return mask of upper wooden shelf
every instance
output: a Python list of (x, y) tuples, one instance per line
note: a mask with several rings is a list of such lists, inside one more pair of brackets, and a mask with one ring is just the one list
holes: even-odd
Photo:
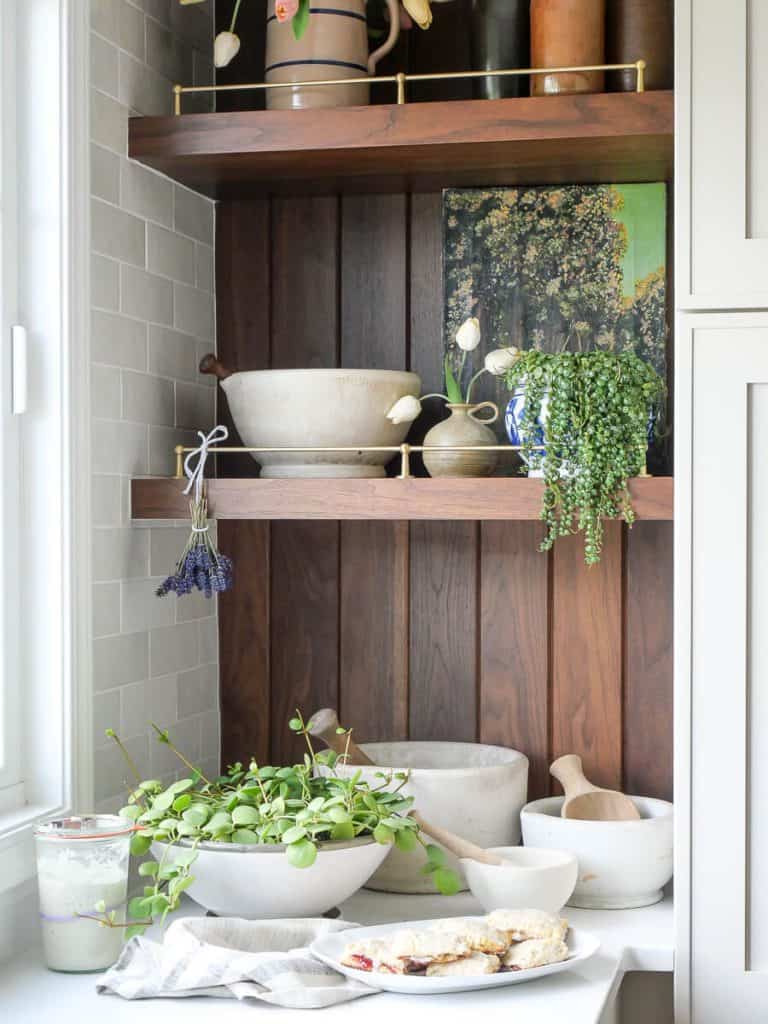
[[(474, 478), (334, 479), (212, 479), (207, 482), (209, 513), (214, 518), (227, 519), (442, 520), (537, 520), (541, 509), (543, 482), (539, 479), (517, 478)], [(131, 481), (132, 517), (136, 519), (184, 519), (189, 515), (189, 498), (182, 493), (187, 481), (173, 478), (142, 478)], [(630, 490), (637, 519), (672, 520), (673, 479), (669, 476), (631, 479)]]
[(256, 111), (132, 118), (129, 127), (129, 156), (193, 189), (218, 199), (275, 194), (404, 191), (430, 191), (450, 186), (663, 181), (672, 178), (674, 113), (672, 92), (646, 92), (384, 105), (300, 111)]

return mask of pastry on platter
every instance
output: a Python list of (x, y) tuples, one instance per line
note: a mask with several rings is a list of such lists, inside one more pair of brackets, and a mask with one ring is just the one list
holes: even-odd
[[(389, 943), (383, 940), (370, 939), (351, 943), (346, 946), (341, 959), (341, 964), (360, 970), (369, 972), (381, 970), (384, 964), (383, 970), (390, 970), (390, 966), (386, 963), (390, 947)], [(391, 965), (393, 968), (403, 966), (398, 963)], [(404, 969), (394, 972), (392, 973), (405, 973)]]
[(506, 950), (509, 944), (505, 934), (489, 926), (485, 922), (461, 918), (454, 918), (437, 921), (432, 928), (438, 931), (456, 936), (468, 945), (471, 951), (494, 955), (502, 955)]
[(498, 973), (501, 963), (498, 956), (475, 952), (469, 956), (455, 961), (444, 963), (434, 963), (427, 967), (426, 977), (442, 977), (475, 976)]
[(504, 933), (509, 943), (535, 939), (555, 939), (564, 940), (568, 930), (568, 924), (566, 920), (542, 910), (528, 909), (500, 909), (492, 912), (486, 918), (488, 925)]
[(568, 947), (562, 939), (549, 938), (547, 939), (531, 939), (515, 943), (510, 946), (502, 961), (504, 967), (511, 970), (523, 970), (559, 962), (568, 958), (569, 952)]
[(390, 941), (389, 956), (405, 962), (409, 970), (423, 969), (434, 963), (447, 963), (469, 955), (472, 951), (468, 943), (461, 935), (448, 932), (442, 932), (434, 928), (426, 930), (407, 930), (396, 933)]

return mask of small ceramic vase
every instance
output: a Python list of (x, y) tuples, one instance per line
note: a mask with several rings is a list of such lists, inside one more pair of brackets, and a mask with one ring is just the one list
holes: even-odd
[[(498, 440), (487, 424), (491, 424), (498, 418), (499, 410), (493, 402), (486, 401), (476, 404), (446, 404), (451, 414), (449, 418), (439, 423), (428, 432), (424, 439), (424, 446), (475, 445), (495, 445)], [(497, 465), (497, 453), (493, 451), (486, 453), (475, 451), (465, 452), (461, 451), (433, 452), (424, 451), (423, 456), (425, 465), (431, 477), (481, 477), (490, 475)], [(476, 415), (480, 409), (490, 409), (494, 415), (481, 421)]]
[[(674, 0), (611, 0), (607, 8), (606, 53), (607, 63), (630, 63), (642, 58), (646, 60), (645, 90), (673, 89), (674, 80)], [(635, 91), (637, 78), (635, 70), (624, 70), (608, 74), (608, 86), (613, 91)]]

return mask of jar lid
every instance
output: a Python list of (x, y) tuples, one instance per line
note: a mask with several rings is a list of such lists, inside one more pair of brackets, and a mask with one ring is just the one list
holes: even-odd
[(43, 839), (63, 839), (67, 840), (86, 839), (103, 839), (127, 835), (137, 830), (135, 824), (117, 815), (94, 815), (72, 816), (55, 819), (40, 823), (34, 830), (35, 837)]

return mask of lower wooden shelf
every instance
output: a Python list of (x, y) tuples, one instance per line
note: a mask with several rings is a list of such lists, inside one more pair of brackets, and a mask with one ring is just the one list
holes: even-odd
[[(287, 520), (292, 519), (357, 520), (535, 520), (539, 518), (544, 483), (539, 479), (518, 478), (300, 479), (250, 479), (214, 479), (207, 482), (210, 516), (219, 519)], [(187, 481), (173, 478), (139, 478), (132, 481), (131, 502), (133, 519), (181, 519), (189, 517), (189, 499), (183, 492)], [(673, 477), (650, 477), (631, 479), (630, 490), (637, 519), (670, 521), (673, 517)]]

